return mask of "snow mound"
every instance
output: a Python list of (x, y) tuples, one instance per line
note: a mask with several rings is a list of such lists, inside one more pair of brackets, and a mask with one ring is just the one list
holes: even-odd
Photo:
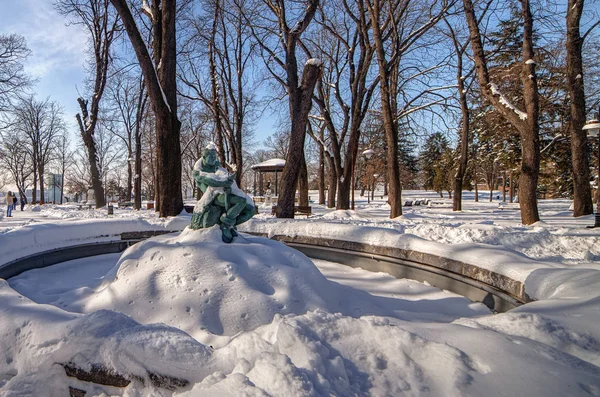
[(511, 336), (533, 340), (560, 350), (596, 365), (600, 365), (600, 342), (591, 335), (578, 332), (551, 318), (539, 314), (529, 313), (517, 313), (510, 312), (493, 316), (489, 316), (476, 319), (460, 319), (454, 323), (493, 330)]
[(305, 255), (278, 242), (264, 238), (242, 235), (229, 244), (223, 244), (219, 227), (197, 231), (187, 229), (179, 234), (153, 238), (137, 244), (125, 251), (116, 265), (105, 277), (105, 281), (85, 305), (85, 312), (103, 309), (112, 309), (126, 314), (143, 324), (161, 322), (183, 330), (204, 343), (215, 343), (215, 335), (231, 336), (254, 329), (261, 325), (270, 323), (276, 314), (303, 314), (310, 310), (320, 309), (330, 312), (340, 312), (356, 317), (363, 314), (394, 315), (369, 301), (370, 295), (328, 281)]
[[(505, 335), (491, 331), (453, 325), (442, 328), (420, 324), (416, 328), (409, 324), (394, 325), (384, 318), (367, 316), (356, 319), (336, 314), (315, 311), (303, 315), (276, 316), (272, 323), (235, 338), (226, 346), (213, 352), (214, 360), (221, 364), (220, 369), (189, 390), (175, 395), (178, 397), (220, 396), (419, 396), (548, 395), (595, 395), (600, 374), (597, 367), (547, 346), (527, 341), (520, 343)], [(484, 338), (486, 342), (483, 347), (472, 342)]]
[(359, 215), (358, 215), (356, 211), (352, 210), (337, 210), (330, 212), (322, 216), (322, 219), (336, 220), (337, 219), (361, 219), (363, 218)]
[(182, 331), (160, 324), (142, 325), (122, 314), (104, 310), (85, 315), (69, 313), (50, 305), (39, 305), (16, 293), (5, 280), (0, 280), (0, 296), (5, 310), (10, 310), (11, 316), (0, 316), (0, 395), (69, 395), (67, 378), (64, 369), (59, 364), (72, 363), (84, 369), (93, 364), (98, 364), (122, 374), (132, 374), (145, 379), (152, 373), (174, 376), (196, 382), (204, 378), (214, 371), (211, 349), (201, 344)]
[(226, 391), (245, 390), (250, 395), (295, 396), (349, 396), (438, 395), (463, 395), (475, 374), (483, 370), (464, 352), (446, 344), (425, 339), (415, 333), (391, 324), (383, 318), (367, 317), (357, 319), (316, 311), (302, 316), (276, 317), (272, 323), (235, 339), (227, 346), (215, 352), (217, 361), (237, 365), (231, 370), (221, 368), (228, 376), (223, 375), (206, 378), (188, 393), (182, 393), (181, 396), (236, 395)]

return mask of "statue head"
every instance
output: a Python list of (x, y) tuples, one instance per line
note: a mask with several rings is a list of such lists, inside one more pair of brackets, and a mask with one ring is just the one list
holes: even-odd
[(203, 151), (201, 161), (202, 169), (207, 167), (212, 169), (216, 168), (220, 165), (217, 153), (216, 148), (212, 142), (210, 142)]

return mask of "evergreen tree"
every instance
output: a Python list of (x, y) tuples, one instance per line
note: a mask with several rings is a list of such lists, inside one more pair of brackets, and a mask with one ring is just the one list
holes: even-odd
[(423, 178), (423, 188), (428, 189), (435, 190), (435, 186), (436, 168), (440, 162), (444, 153), (448, 150), (449, 145), (448, 140), (442, 133), (438, 132), (429, 136), (426, 141), (424, 147), (419, 156), (419, 161)]

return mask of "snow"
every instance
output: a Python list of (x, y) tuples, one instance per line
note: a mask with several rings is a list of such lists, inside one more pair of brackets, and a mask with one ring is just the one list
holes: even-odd
[[(313, 217), (283, 221), (262, 213), (239, 227), (245, 231), (333, 238), (413, 249), (458, 259), (507, 274), (525, 283), (527, 293), (538, 300), (501, 314), (492, 315), (485, 306), (416, 281), (396, 279), (388, 275), (310, 259), (278, 242), (242, 233), (230, 246), (221, 242), (218, 228), (197, 231), (183, 230), (190, 221), (190, 214), (160, 220), (153, 211), (116, 210), (113, 218), (101, 210), (78, 211), (76, 205), (29, 207), (0, 220), (0, 263), (62, 246), (114, 240), (122, 231), (145, 230), (176, 231), (129, 247), (124, 253), (82, 259), (24, 273), (0, 284), (0, 395), (68, 395), (68, 385), (88, 391), (87, 395), (156, 396), (367, 396), (600, 395), (600, 230), (584, 228), (593, 222), (593, 215), (573, 219), (568, 200), (540, 200), (541, 223), (531, 226), (520, 225), (518, 208), (498, 209), (498, 201), (473, 203), (471, 194), (466, 191), (462, 212), (451, 212), (450, 201), (422, 191), (405, 191), (403, 199), (433, 198), (433, 206), (404, 208), (404, 216), (388, 220), (389, 206), (378, 196), (369, 204), (357, 194), (355, 211), (329, 210), (313, 203)], [(72, 362), (84, 368), (96, 363), (143, 380), (156, 373), (189, 380), (190, 386), (172, 392), (135, 380), (124, 388), (95, 385), (66, 377), (59, 363)]]
[(148, 3), (147, 0), (143, 0), (142, 5), (142, 9), (145, 14), (149, 16), (152, 21), (156, 20), (155, 19), (153, 14), (152, 9)]
[(315, 58), (311, 58), (306, 61), (306, 65), (310, 65), (314, 66), (321, 67), (323, 63), (322, 62), (320, 59)]
[(529, 60), (525, 61), (525, 64), (530, 65), (532, 64), (535, 65), (535, 61), (532, 59), (527, 59)]
[(500, 91), (498, 87), (493, 83), (489, 83), (493, 95), (497, 95), (499, 96), (499, 100), (502, 105), (513, 111), (518, 115), (521, 120), (526, 120), (527, 118), (527, 114), (521, 111), (514, 106)]
[(281, 167), (285, 166), (285, 162), (287, 162), (283, 159), (279, 159), (275, 158), (277, 159), (272, 159), (256, 164), (250, 167), (253, 169), (264, 167)]

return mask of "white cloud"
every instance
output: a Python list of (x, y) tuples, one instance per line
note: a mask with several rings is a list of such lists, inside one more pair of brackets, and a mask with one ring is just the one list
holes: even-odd
[(39, 100), (49, 97), (62, 105), (65, 111), (64, 116), (70, 131), (76, 134), (77, 128), (74, 116), (79, 110), (76, 100), (78, 93), (76, 87), (82, 87), (86, 72), (83, 66), (86, 60), (87, 34), (80, 26), (66, 26), (67, 18), (59, 14), (54, 8), (52, 0), (20, 0), (16, 1), (0, 0), (2, 11), (0, 15), (0, 33), (7, 34), (15, 33), (24, 36), (31, 51), (31, 55), (25, 63), (25, 70), (28, 74), (37, 79), (37, 84), (32, 88)]
[(51, 1), (29, 0), (22, 0), (10, 6), (13, 10), (12, 14), (14, 18), (3, 18), (4, 29), (11, 33), (17, 33), (22, 35), (27, 39), (28, 47), (32, 50), (32, 55), (26, 63), (26, 71), (39, 78), (43, 78), (57, 68), (72, 68), (83, 72), (83, 64), (85, 60), (86, 35), (79, 26), (66, 26), (66, 18), (59, 14), (53, 7)]

